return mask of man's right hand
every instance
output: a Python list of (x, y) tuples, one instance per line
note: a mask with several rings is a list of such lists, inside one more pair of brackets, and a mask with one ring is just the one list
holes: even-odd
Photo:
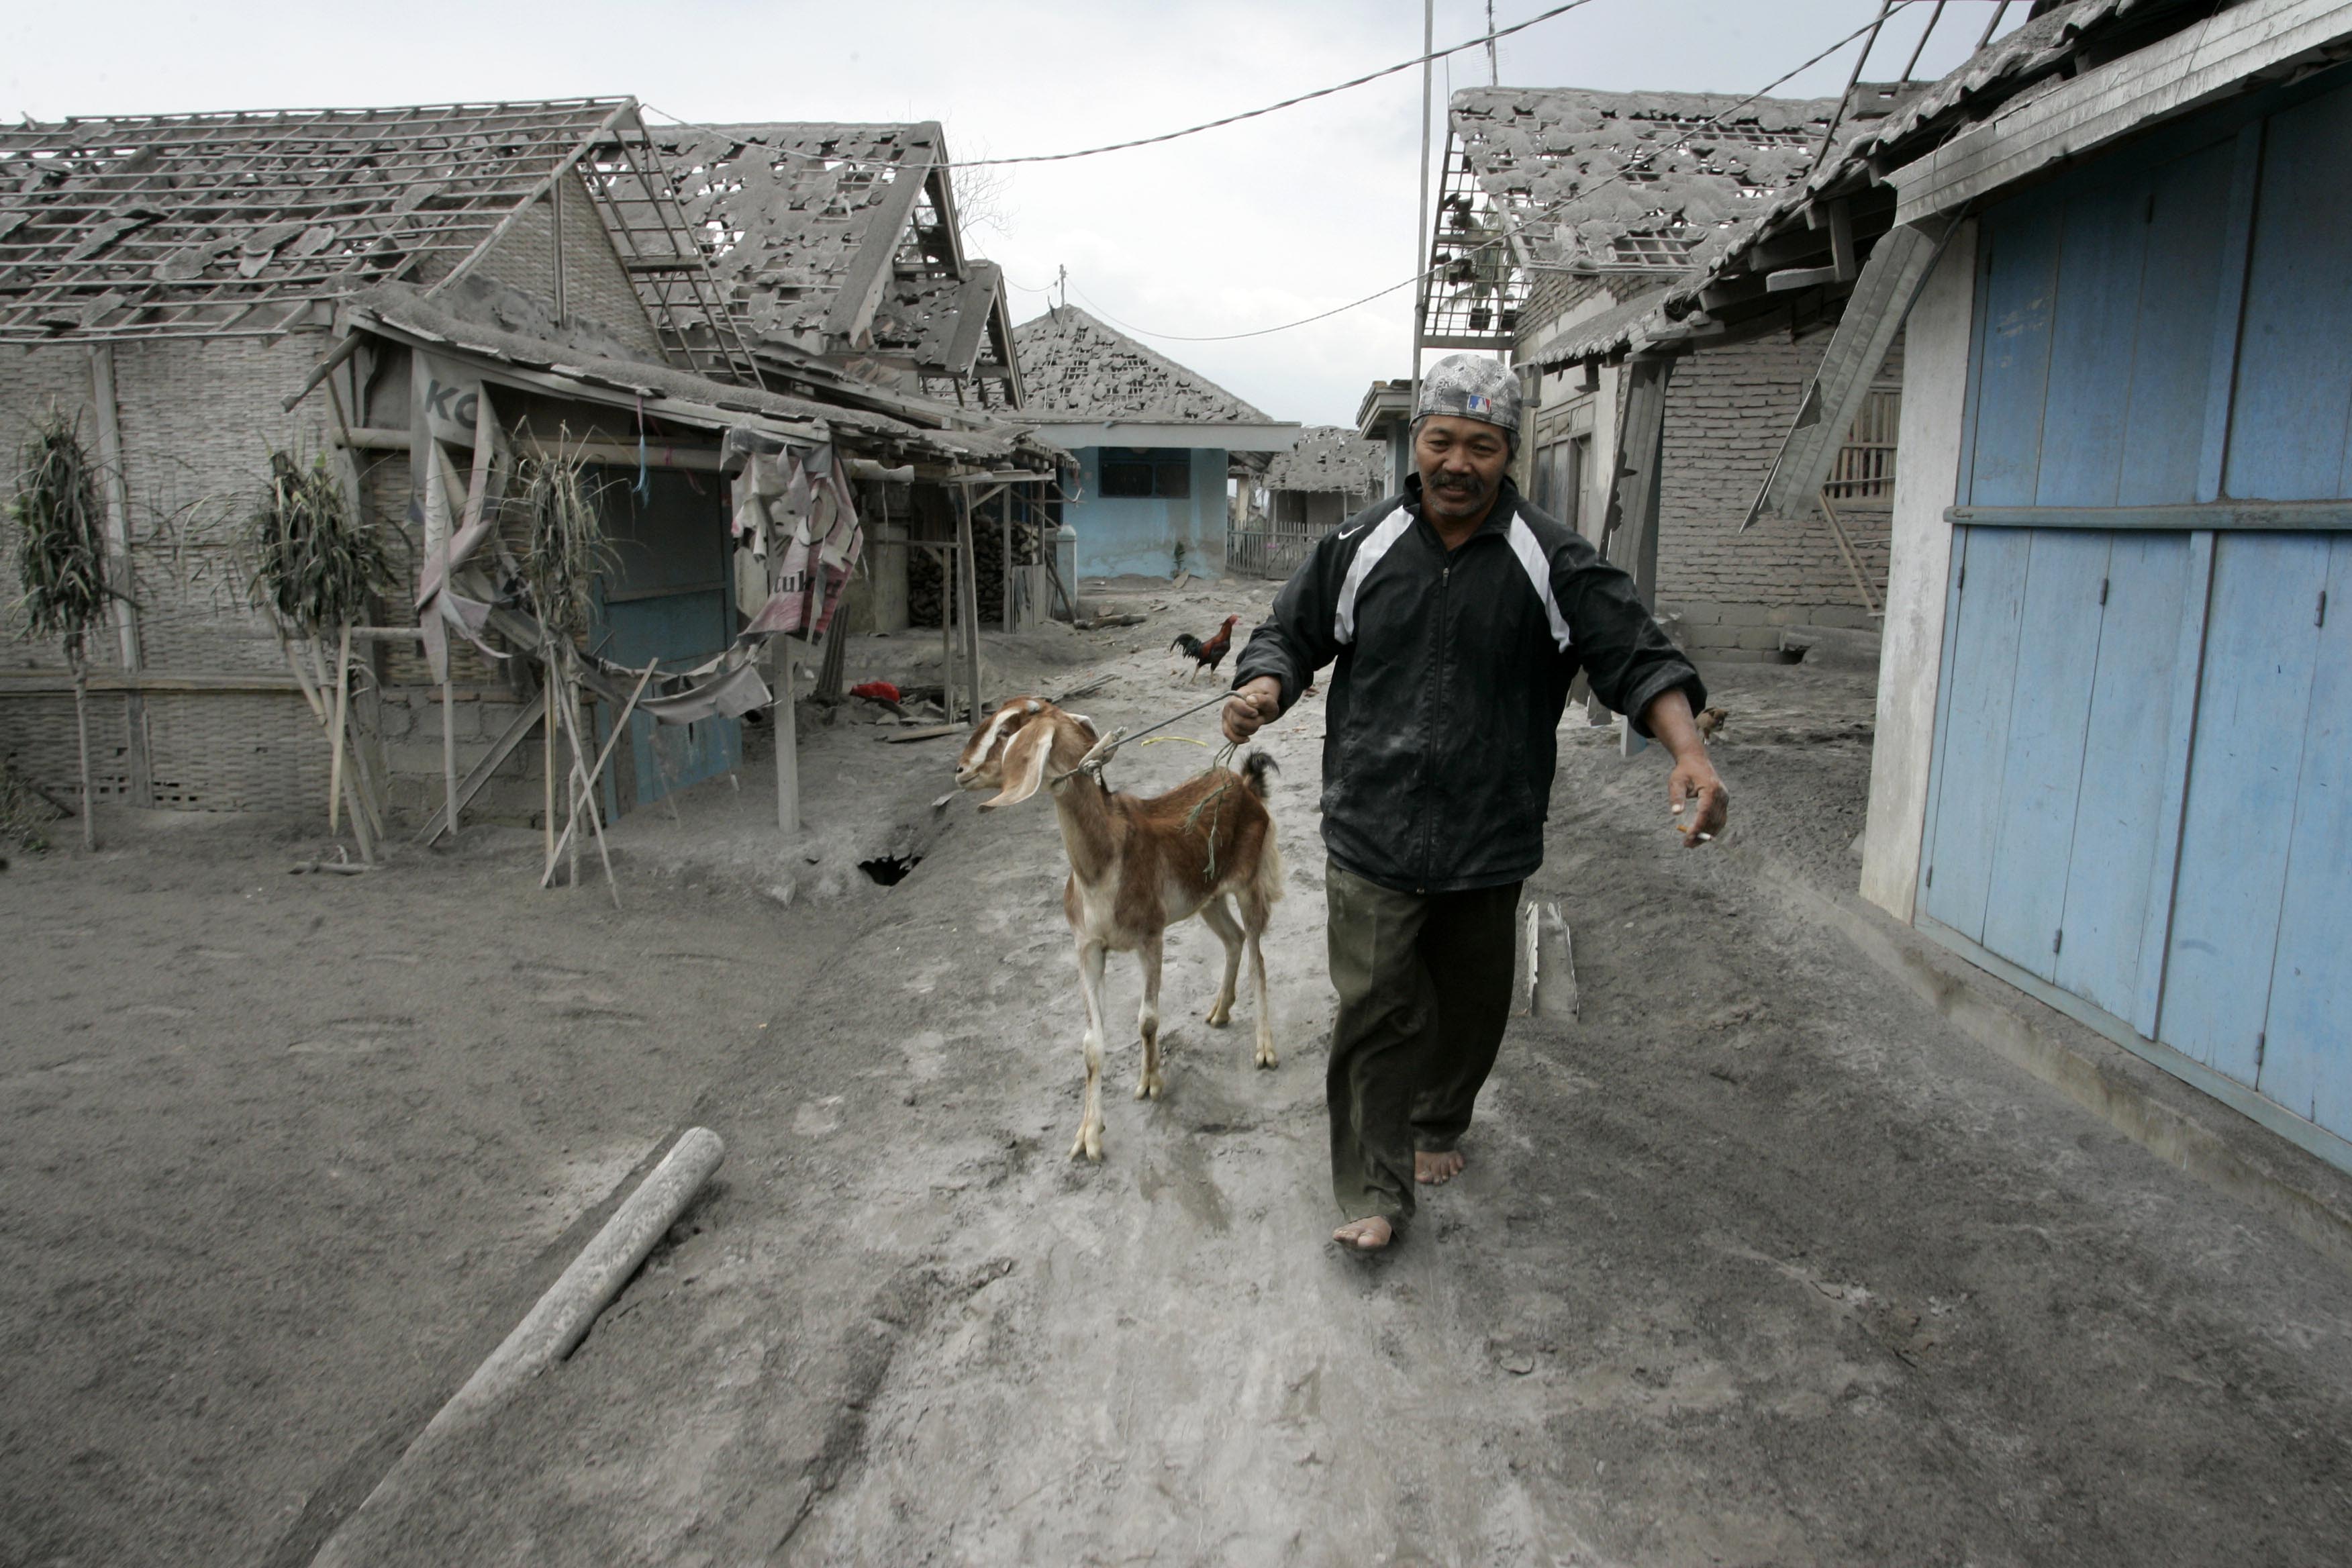
[(1280, 715), (1280, 682), (1273, 676), (1259, 676), (1241, 685), (1230, 695), (1222, 711), (1224, 736), (1236, 746), (1247, 742), (1261, 727)]

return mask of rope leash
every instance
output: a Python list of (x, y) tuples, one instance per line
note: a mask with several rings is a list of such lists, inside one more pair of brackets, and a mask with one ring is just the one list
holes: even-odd
[[(1233, 693), (1223, 691), (1132, 734), (1123, 729), (1117, 729), (1096, 743), (1072, 768), (1054, 776), (1049, 783), (1057, 784), (1081, 772), (1092, 771), (1100, 782), (1102, 769), (1114, 758), (1118, 748), (1130, 740), (1138, 740), (1165, 729), (1212, 706), (1222, 705)], [(1229, 742), (1225, 752), (1229, 756), (1233, 749)]]
[[(1056, 784), (1082, 772), (1090, 772), (1106, 791), (1109, 788), (1102, 771), (1129, 740), (1140, 741), (1208, 708), (1223, 704), (1233, 693), (1225, 690), (1132, 734), (1119, 728), (1097, 742), (1072, 768), (1054, 776), (1050, 782)], [(1198, 827), (1202, 811), (1212, 810), (1206, 832), (1206, 876), (1213, 885), (1216, 879), (1216, 835), (1222, 821), (1222, 796), (1235, 780), (1229, 768), (1239, 744), (1227, 740), (1218, 751), (1205, 773), (1226, 771), (1228, 775), (1192, 807), (1184, 820), (1187, 830)]]

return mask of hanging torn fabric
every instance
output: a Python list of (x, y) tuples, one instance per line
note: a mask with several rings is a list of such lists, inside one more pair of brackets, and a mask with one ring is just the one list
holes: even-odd
[[(482, 639), (492, 605), (479, 594), (459, 594), (453, 579), (493, 531), (510, 459), (484, 383), (469, 372), (417, 351), (412, 367), (411, 498), (408, 515), (424, 541), (416, 598), (418, 620), (427, 662), (436, 682), (448, 678), (447, 627), (453, 626), (490, 658), (504, 658)], [(446, 449), (450, 447), (472, 449), (471, 478), (461, 480)]]
[(798, 450), (740, 428), (730, 432), (726, 459), (736, 484), (738, 537), (749, 532), (765, 538), (772, 589), (744, 631), (746, 638), (788, 633), (811, 639), (825, 632), (837, 607), (862, 546), (862, 533), (841, 458), (830, 444)]
[(771, 705), (775, 699), (754, 664), (747, 661), (715, 678), (675, 694), (641, 700), (638, 710), (651, 714), (660, 722), (674, 724), (698, 722), (716, 716), (732, 718)]

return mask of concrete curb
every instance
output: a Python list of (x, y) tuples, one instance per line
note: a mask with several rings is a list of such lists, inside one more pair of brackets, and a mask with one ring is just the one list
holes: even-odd
[(1860, 953), (1973, 1040), (2050, 1086), (2168, 1163), (2284, 1223), (2290, 1231), (2344, 1267), (2352, 1269), (2352, 1173), (2341, 1172), (1997, 977), (1951, 954), (1853, 895), (1831, 895), (1756, 851), (1734, 850), (1734, 858), (1809, 917), (1838, 932)]

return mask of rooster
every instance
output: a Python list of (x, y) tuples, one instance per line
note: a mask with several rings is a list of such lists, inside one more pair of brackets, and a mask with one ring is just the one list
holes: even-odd
[(1204, 641), (1187, 633), (1180, 633), (1170, 645), (1171, 651), (1181, 650), (1183, 656), (1193, 661), (1194, 668), (1186, 673), (1188, 679), (1195, 679), (1202, 668), (1214, 675), (1230, 649), (1232, 633), (1238, 620), (1238, 616), (1227, 616), (1218, 632)]

